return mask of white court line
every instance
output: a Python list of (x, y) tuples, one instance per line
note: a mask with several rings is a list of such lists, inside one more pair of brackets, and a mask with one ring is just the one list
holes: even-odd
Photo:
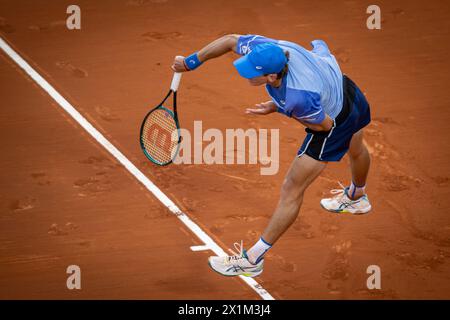
[(196, 252), (197, 251), (206, 251), (211, 249), (206, 245), (200, 245), (198, 246), (191, 246), (190, 248), (191, 250)]
[[(112, 155), (139, 181), (159, 200), (174, 214), (201, 240), (217, 255), (226, 255), (225, 251), (206, 233), (184, 213), (157, 187), (127, 158), (94, 127), (59, 93), (40, 75), (17, 53), (0, 37), (0, 48), (16, 63), (71, 116), (96, 140)], [(248, 277), (240, 276), (240, 278), (265, 300), (274, 300), (274, 298), (260, 285), (253, 279)]]

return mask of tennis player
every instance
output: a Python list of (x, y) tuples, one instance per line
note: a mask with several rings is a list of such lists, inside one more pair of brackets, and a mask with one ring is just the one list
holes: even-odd
[(242, 242), (234, 244), (237, 251), (231, 256), (220, 257), (214, 256), (209, 258), (209, 265), (217, 272), (226, 276), (236, 276), (241, 275), (253, 277), (262, 274), (265, 254), (287, 230), (298, 216), (305, 190), (320, 174), (328, 163), (338, 161), (348, 152), (352, 179), (348, 186), (334, 191), (335, 197), (322, 199), (320, 203), (323, 208), (334, 213), (364, 214), (372, 209), (365, 191), (366, 182), (370, 165), (370, 157), (367, 149), (363, 142), (363, 128), (370, 123), (370, 111), (368, 102), (358, 87), (350, 78), (342, 74), (338, 64), (325, 42), (321, 40), (312, 41), (312, 51), (292, 42), (271, 39), (260, 35), (240, 35), (230, 34), (215, 40), (199, 51), (187, 57), (176, 56), (171, 69), (177, 72), (193, 71), (208, 60), (219, 57), (231, 50), (242, 56), (233, 63), (238, 73), (254, 86), (265, 85), (271, 100), (257, 104), (253, 107), (246, 110), (247, 114), (264, 115), (278, 112), (296, 120), (306, 127), (307, 135), (289, 169), (282, 186), (279, 202), (266, 228), (257, 242), (248, 250), (244, 250)]

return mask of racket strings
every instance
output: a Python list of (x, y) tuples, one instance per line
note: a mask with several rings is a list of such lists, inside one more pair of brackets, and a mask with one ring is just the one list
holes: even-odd
[(152, 112), (147, 118), (143, 128), (142, 142), (147, 153), (156, 161), (162, 164), (170, 163), (175, 155), (176, 148), (178, 144), (178, 130), (177, 125), (171, 113), (164, 109), (160, 108)]

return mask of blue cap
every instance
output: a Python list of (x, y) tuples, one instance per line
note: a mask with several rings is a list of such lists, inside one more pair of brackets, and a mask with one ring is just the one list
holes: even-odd
[(271, 43), (263, 43), (265, 44), (260, 44), (254, 47), (252, 51), (246, 55), (234, 61), (234, 65), (241, 76), (248, 79), (264, 75), (265, 74), (273, 74), (281, 72), (288, 60), (283, 51), (278, 45)]

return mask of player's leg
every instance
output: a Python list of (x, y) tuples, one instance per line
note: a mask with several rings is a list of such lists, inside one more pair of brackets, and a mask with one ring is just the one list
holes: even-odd
[(223, 275), (231, 276), (242, 275), (254, 277), (260, 274), (263, 269), (263, 256), (290, 226), (294, 222), (298, 215), (302, 203), (304, 191), (313, 182), (326, 166), (326, 162), (321, 162), (305, 154), (294, 159), (283, 183), (279, 202), (275, 211), (268, 225), (259, 241), (247, 252), (242, 248), (242, 244), (237, 246), (238, 252), (235, 256), (221, 257), (214, 256), (209, 258), (209, 264), (215, 271)]
[(365, 194), (365, 187), (368, 174), (370, 166), (370, 156), (368, 150), (363, 141), (363, 128), (356, 133), (352, 137), (348, 153), (349, 157), (352, 176), (352, 182), (348, 190), (348, 194), (351, 199), (355, 200), (361, 197)]
[[(367, 149), (363, 141), (363, 128), (370, 123), (370, 107), (364, 95), (354, 82), (344, 75), (343, 91), (344, 89), (344, 102), (342, 110), (336, 119), (337, 125), (325, 148), (324, 155), (328, 157), (327, 150), (340, 150), (339, 157), (334, 157), (334, 159), (339, 161), (346, 152), (349, 156), (352, 175), (352, 181), (349, 187), (342, 186), (342, 189), (332, 190), (336, 197), (322, 199), (320, 203), (326, 210), (337, 213), (346, 212), (357, 214), (367, 213), (372, 209), (368, 198), (365, 192), (365, 187), (370, 164), (370, 157)], [(332, 161), (329, 157), (323, 159)]]
[(327, 162), (318, 161), (307, 155), (303, 154), (295, 159), (292, 163), (284, 180), (282, 187), (279, 201), (269, 223), (258, 242), (251, 247), (247, 252), (250, 262), (254, 263), (258, 263), (263, 259), (264, 255), (272, 246), (288, 229), (298, 216), (300, 208), (302, 204), (304, 192), (307, 188), (319, 175), (326, 166)]
[(294, 159), (282, 185), (280, 197), (277, 207), (274, 212), (268, 225), (262, 235), (263, 239), (270, 244), (274, 244), (296, 219), (299, 213), (303, 198), (304, 193), (307, 188), (319, 175), (326, 166), (326, 162), (322, 162), (314, 159), (304, 153), (303, 155)]
[(370, 156), (368, 150), (363, 141), (363, 129), (361, 129), (355, 133), (351, 139), (348, 152), (348, 155), (350, 159), (350, 165), (352, 176), (352, 181), (349, 186), (342, 189), (333, 190), (331, 191), (337, 195), (331, 198), (326, 198), (321, 200), (322, 207), (329, 211), (337, 213), (346, 212), (356, 214), (363, 214), (368, 212), (372, 209), (367, 195), (365, 192), (365, 187), (370, 165)]

